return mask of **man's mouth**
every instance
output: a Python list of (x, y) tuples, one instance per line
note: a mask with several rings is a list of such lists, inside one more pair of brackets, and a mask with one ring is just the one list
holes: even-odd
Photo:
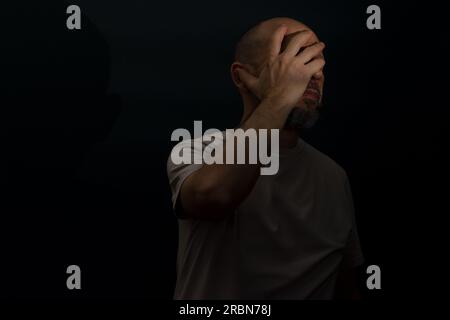
[(320, 94), (319, 90), (318, 90), (314, 88), (307, 88), (304, 93), (303, 96), (303, 98), (307, 97), (308, 98), (313, 98), (315, 100), (319, 100), (321, 95)]
[(320, 99), (321, 94), (320, 91), (320, 87), (318, 83), (314, 82), (310, 82), (307, 87), (305, 91), (303, 96), (311, 96), (315, 98)]

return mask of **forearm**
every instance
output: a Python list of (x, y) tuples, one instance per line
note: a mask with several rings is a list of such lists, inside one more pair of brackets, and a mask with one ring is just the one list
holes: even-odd
[[(253, 188), (260, 174), (261, 168), (261, 164), (258, 159), (257, 163), (253, 164), (249, 164), (250, 141), (246, 138), (244, 145), (238, 145), (229, 139), (234, 139), (234, 135), (228, 136), (227, 135), (222, 146), (223, 154), (223, 164), (215, 164), (205, 165), (191, 176), (186, 182), (189, 187), (182, 189), (182, 198), (183, 206), (189, 211), (191, 216), (202, 217), (211, 217), (213, 211), (216, 218), (220, 218), (234, 211), (245, 199)], [(258, 131), (261, 129), (267, 129), (267, 142), (270, 147), (270, 129), (278, 129), (282, 128), (287, 117), (289, 110), (268, 99), (260, 104), (253, 113), (240, 127), (245, 131), (251, 129)], [(246, 164), (238, 164), (236, 160), (237, 149), (245, 147)], [(234, 151), (234, 158), (232, 163), (226, 161), (227, 144), (233, 143)], [(260, 137), (256, 134), (257, 139)]]

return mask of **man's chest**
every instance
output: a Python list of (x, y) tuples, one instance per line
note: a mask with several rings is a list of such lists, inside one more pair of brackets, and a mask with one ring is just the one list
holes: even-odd
[(266, 243), (270, 246), (298, 247), (299, 242), (306, 242), (312, 246), (334, 246), (339, 247), (345, 245), (351, 226), (351, 217), (352, 203), (346, 192), (344, 184), (338, 179), (315, 172), (310, 174), (287, 177), (261, 177), (250, 194), (237, 210), (237, 229), (241, 239), (246, 239), (245, 242), (250, 245), (258, 246), (262, 243)]

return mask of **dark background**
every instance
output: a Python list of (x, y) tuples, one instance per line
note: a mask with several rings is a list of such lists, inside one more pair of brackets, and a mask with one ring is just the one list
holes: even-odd
[[(105, 1), (71, 1), (82, 9), (82, 31), (69, 31), (66, 27), (66, 2), (47, 0), (2, 3), (1, 16), (2, 163), (1, 240), (1, 277), (0, 296), (8, 298), (57, 298), (171, 299), (174, 286), (177, 239), (177, 223), (171, 211), (170, 192), (166, 176), (166, 161), (173, 143), (169, 140), (173, 130), (182, 127), (193, 130), (193, 120), (202, 120), (204, 129), (234, 127), (241, 117), (241, 102), (229, 76), (234, 46), (242, 33), (259, 21), (276, 16), (292, 17), (309, 25), (326, 45), (324, 109), (317, 125), (305, 134), (305, 140), (333, 158), (346, 169), (352, 184), (360, 236), (367, 264), (380, 265), (382, 273), (382, 291), (364, 293), (367, 299), (426, 297), (428, 290), (418, 290), (445, 274), (436, 247), (445, 234), (438, 231), (439, 220), (446, 212), (446, 146), (448, 104), (445, 99), (448, 79), (448, 36), (444, 10), (431, 3), (347, 1), (203, 1), (199, 2)], [(80, 265), (82, 272), (82, 291), (66, 289), (66, 267), (72, 264)], [(378, 4), (382, 11), (382, 30), (368, 30), (366, 9), (369, 4)]]

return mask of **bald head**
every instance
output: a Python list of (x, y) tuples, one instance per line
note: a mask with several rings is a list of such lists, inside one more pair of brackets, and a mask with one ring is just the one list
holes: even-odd
[[(235, 61), (252, 66), (252, 67), (257, 68), (263, 63), (268, 56), (270, 44), (271, 36), (276, 29), (282, 24), (285, 24), (288, 28), (287, 35), (293, 34), (305, 30), (312, 30), (304, 24), (291, 18), (283, 17), (278, 17), (263, 21), (254, 26), (244, 34), (236, 45), (235, 56)], [(283, 47), (285, 46), (287, 41), (289, 41), (290, 37), (286, 36)]]

